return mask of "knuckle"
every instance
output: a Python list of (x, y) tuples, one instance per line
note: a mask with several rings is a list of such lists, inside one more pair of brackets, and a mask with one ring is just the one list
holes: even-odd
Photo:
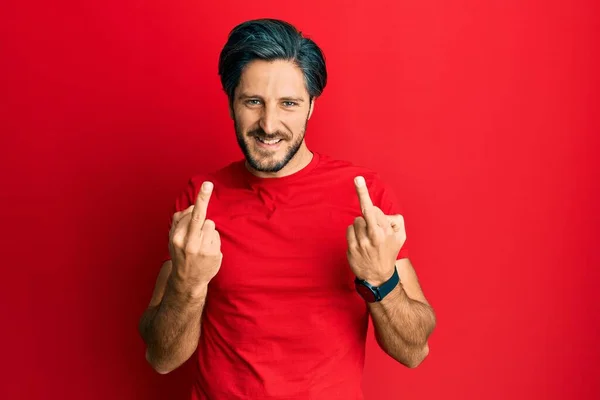
[(174, 247), (179, 249), (183, 248), (185, 244), (184, 241), (183, 235), (177, 234), (175, 234), (172, 238), (172, 243)]
[(371, 242), (370, 242), (369, 238), (364, 237), (359, 239), (359, 246), (364, 249), (368, 248), (371, 246)]
[(201, 213), (193, 213), (191, 217), (192, 220), (196, 222), (198, 222), (202, 220), (202, 216)]
[(200, 248), (196, 241), (194, 240), (190, 240), (192, 241), (189, 241), (185, 244), (184, 251), (187, 254), (197, 254), (200, 252)]

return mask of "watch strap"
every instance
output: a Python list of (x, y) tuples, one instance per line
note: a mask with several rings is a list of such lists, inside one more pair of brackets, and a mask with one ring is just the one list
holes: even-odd
[(400, 280), (399, 274), (398, 274), (396, 266), (394, 266), (394, 272), (390, 278), (385, 282), (378, 287), (372, 285), (368, 282), (357, 277), (355, 279), (355, 284), (357, 289), (359, 293), (363, 298), (365, 300), (369, 302), (378, 302), (382, 300), (396, 287)]
[(396, 287), (400, 281), (398, 272), (396, 267), (394, 265), (394, 272), (392, 276), (385, 282), (380, 286), (378, 288), (379, 293), (379, 297), (378, 301), (380, 301)]

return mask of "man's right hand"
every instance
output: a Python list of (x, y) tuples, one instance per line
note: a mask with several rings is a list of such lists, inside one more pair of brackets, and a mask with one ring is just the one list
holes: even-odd
[(201, 297), (205, 294), (206, 288), (211, 279), (217, 274), (220, 268), (222, 259), (220, 236), (216, 229), (214, 221), (206, 218), (207, 210), (213, 187), (212, 182), (204, 182), (198, 194), (195, 205), (174, 214), (170, 233), (169, 248), (173, 265), (171, 277), (178, 290), (187, 292), (194, 297)]

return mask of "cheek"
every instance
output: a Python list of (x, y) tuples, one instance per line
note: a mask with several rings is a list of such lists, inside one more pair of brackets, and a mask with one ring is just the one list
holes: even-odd
[(247, 132), (255, 129), (259, 126), (258, 119), (252, 114), (254, 113), (246, 111), (236, 111), (234, 115), (235, 125), (236, 123), (236, 129), (241, 133), (247, 133)]
[(295, 134), (300, 134), (305, 128), (307, 120), (307, 114), (303, 112), (297, 112), (289, 116), (285, 121), (286, 126)]

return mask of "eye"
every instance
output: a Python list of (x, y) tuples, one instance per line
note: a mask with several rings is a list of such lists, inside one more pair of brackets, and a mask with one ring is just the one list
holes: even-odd
[(291, 101), (284, 101), (283, 104), (284, 106), (290, 108), (288, 107), (293, 107), (298, 105), (298, 103)]
[(260, 100), (256, 99), (249, 99), (244, 102), (248, 105), (254, 106), (256, 105), (260, 105)]

